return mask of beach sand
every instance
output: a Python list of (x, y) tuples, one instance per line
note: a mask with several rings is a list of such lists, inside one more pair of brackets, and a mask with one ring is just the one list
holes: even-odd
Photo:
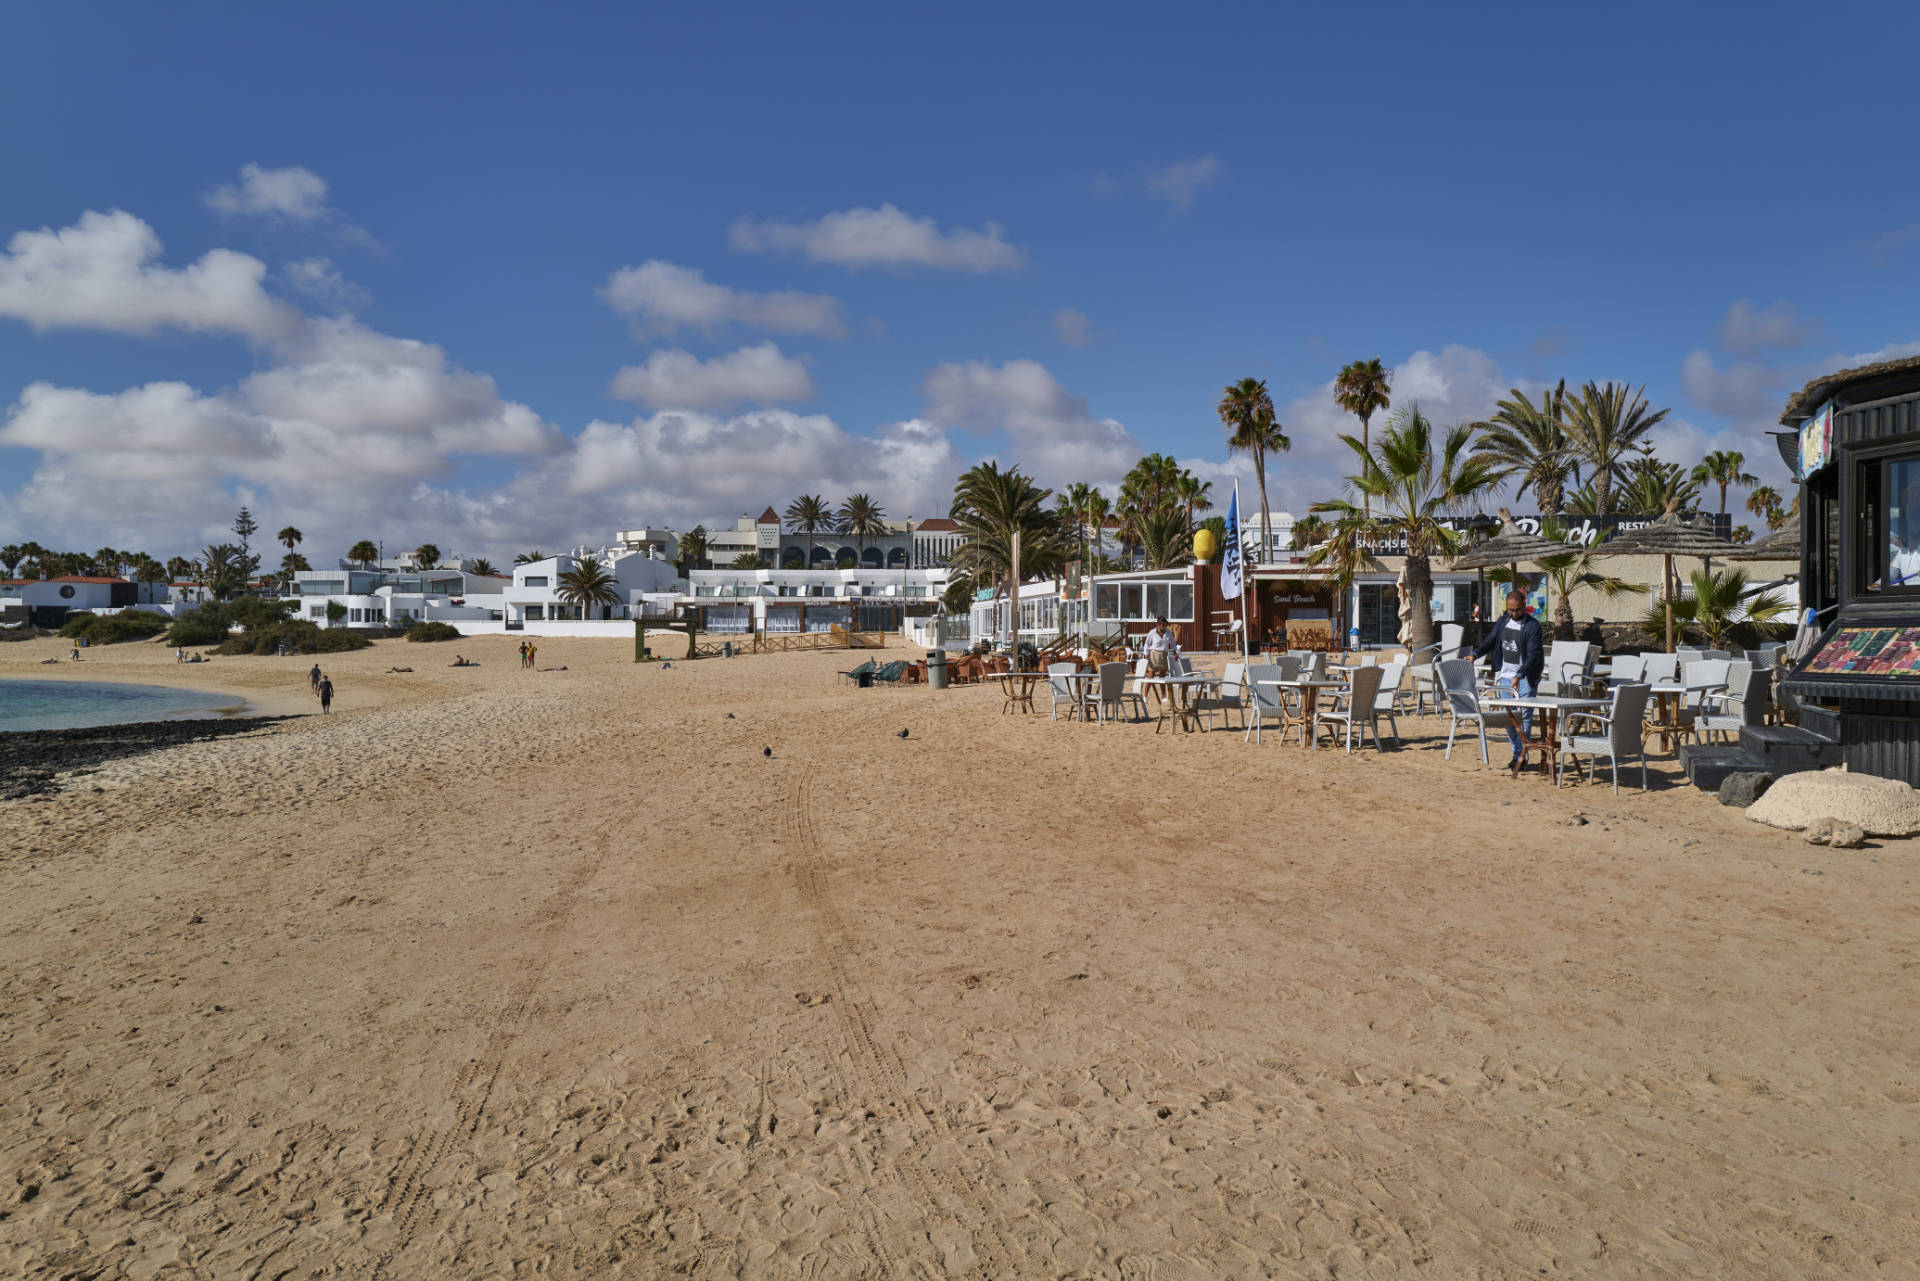
[[(1920, 1277), (1920, 933), (1912, 842), (1816, 850), (1678, 785), (1665, 757), (1653, 794), (1510, 780), (1466, 744), (1442, 761), (1433, 719), (1402, 719), (1406, 750), (1354, 755), (1003, 714), (995, 688), (851, 690), (833, 676), (859, 654), (792, 654), (636, 667), (622, 642), (543, 640), (544, 673), (519, 670), (511, 637), (323, 656), (339, 690), (334, 713), (106, 764), (54, 798), (0, 805), (0, 1275), (42, 1277), (1105, 1277)], [(228, 658), (181, 668), (161, 646), (96, 649), (58, 676), (217, 687), (267, 710), (313, 711), (302, 659)], [(62, 643), (0, 645), (0, 676), (48, 676)]]

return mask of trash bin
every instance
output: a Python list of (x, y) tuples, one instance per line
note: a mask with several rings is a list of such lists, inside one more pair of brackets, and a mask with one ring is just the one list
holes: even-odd
[(858, 688), (867, 689), (873, 687), (873, 673), (870, 671), (863, 671), (858, 673), (855, 677), (856, 684)]
[(722, 642), (722, 657), (730, 659), (733, 655), (733, 645), (731, 641)]
[(927, 652), (927, 671), (928, 685), (930, 689), (943, 689), (947, 687), (947, 655), (945, 649), (936, 649)]

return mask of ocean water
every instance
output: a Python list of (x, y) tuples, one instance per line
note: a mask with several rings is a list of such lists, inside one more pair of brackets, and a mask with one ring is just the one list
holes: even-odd
[(153, 686), (97, 682), (0, 679), (0, 732), (83, 727), (156, 721), (233, 705), (233, 697), (209, 692)]

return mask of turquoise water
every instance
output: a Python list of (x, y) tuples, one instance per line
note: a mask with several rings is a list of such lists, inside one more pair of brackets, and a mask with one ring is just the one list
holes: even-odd
[(234, 698), (214, 693), (154, 686), (81, 681), (48, 681), (0, 679), (0, 732), (54, 729), (133, 723), (174, 718), (184, 713), (203, 712), (234, 705)]

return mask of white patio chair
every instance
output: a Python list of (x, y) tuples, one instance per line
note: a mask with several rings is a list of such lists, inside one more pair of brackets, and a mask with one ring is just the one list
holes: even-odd
[(1643, 655), (1643, 682), (1652, 685), (1677, 681), (1679, 674), (1679, 660), (1677, 654), (1661, 653)]
[(1130, 703), (1137, 707), (1140, 721), (1146, 719), (1147, 713), (1144, 697), (1137, 691), (1127, 689), (1128, 669), (1124, 662), (1114, 661), (1100, 664), (1097, 669), (1098, 687), (1095, 706), (1098, 717), (1103, 722), (1112, 719), (1118, 719), (1125, 706)]
[(1266, 721), (1271, 719), (1278, 727), (1284, 724), (1283, 691), (1278, 687), (1261, 682), (1273, 680), (1294, 679), (1293, 675), (1279, 663), (1267, 664), (1249, 664), (1245, 673), (1247, 694), (1246, 709), (1248, 714), (1245, 737), (1251, 736), (1257, 745), (1261, 740), (1261, 732)]
[(1446, 712), (1450, 717), (1448, 743), (1443, 759), (1450, 760), (1456, 733), (1462, 723), (1470, 725), (1478, 736), (1483, 763), (1490, 764), (1486, 733), (1487, 726), (1505, 727), (1511, 722), (1505, 711), (1484, 709), (1481, 705), (1476, 686), (1474, 665), (1469, 659), (1448, 659), (1436, 664)]
[[(1649, 686), (1643, 683), (1625, 683), (1612, 688), (1607, 713), (1584, 712), (1574, 719), (1583, 726), (1591, 724), (1599, 733), (1568, 733), (1562, 737), (1559, 750), (1561, 758), (1576, 758), (1582, 755), (1597, 758), (1603, 754), (1609, 757), (1614, 794), (1619, 792), (1618, 772), (1621, 758), (1637, 756), (1640, 762), (1643, 792), (1648, 790), (1648, 777), (1641, 725), (1650, 692)], [(1555, 785), (1560, 786), (1561, 774), (1556, 771)]]
[(1403, 692), (1402, 687), (1406, 665), (1405, 658), (1399, 658), (1380, 665), (1381, 679), (1375, 703), (1376, 716), (1385, 716), (1397, 748), (1402, 744), (1397, 727), (1396, 713), (1399, 709), (1398, 702)]
[(1062, 678), (1078, 671), (1077, 664), (1070, 662), (1057, 662), (1047, 666), (1048, 684), (1051, 701), (1050, 711), (1051, 719), (1057, 720), (1060, 706), (1067, 705), (1070, 720), (1081, 710), (1081, 700), (1073, 687), (1076, 683)]
[(1319, 725), (1327, 725), (1331, 734), (1333, 725), (1344, 726), (1346, 752), (1352, 755), (1356, 732), (1364, 743), (1366, 733), (1371, 732), (1377, 752), (1383, 750), (1377, 730), (1378, 702), (1384, 669), (1376, 665), (1366, 665), (1353, 670), (1350, 688), (1337, 693), (1332, 707), (1316, 708), (1315, 725), (1310, 729), (1317, 739)]
[(1721, 659), (1699, 659), (1682, 666), (1680, 680), (1686, 691), (1676, 707), (1676, 722), (1683, 732), (1693, 733), (1695, 721), (1706, 697), (1728, 692), (1729, 661)]
[(1230, 713), (1237, 711), (1241, 714), (1244, 728), (1246, 715), (1243, 675), (1247, 666), (1240, 663), (1230, 663), (1225, 666), (1221, 684), (1208, 693), (1195, 699), (1196, 710), (1209, 716), (1219, 713), (1222, 728), (1230, 728)]
[(1545, 658), (1544, 669), (1538, 692), (1544, 694), (1565, 694), (1575, 697), (1584, 692), (1592, 665), (1594, 646), (1587, 642), (1553, 641)]
[(1713, 734), (1719, 734), (1731, 740), (1736, 738), (1743, 727), (1764, 725), (1772, 674), (1766, 670), (1756, 670), (1750, 664), (1743, 680), (1732, 682), (1725, 693), (1704, 695), (1694, 718), (1693, 726), (1696, 738), (1708, 742)]
[(1443, 641), (1409, 651), (1406, 659), (1409, 689), (1413, 699), (1413, 714), (1418, 715), (1424, 714), (1428, 700), (1432, 699), (1437, 705), (1439, 701), (1439, 689), (1434, 664), (1447, 655)]
[(1642, 682), (1645, 663), (1644, 657), (1636, 655), (1619, 655), (1612, 660), (1611, 669), (1610, 684), (1620, 684)]

